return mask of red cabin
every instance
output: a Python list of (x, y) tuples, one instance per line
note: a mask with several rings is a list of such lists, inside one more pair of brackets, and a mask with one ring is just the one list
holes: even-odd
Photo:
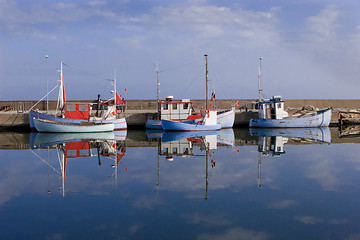
[(64, 103), (65, 107), (65, 118), (72, 119), (88, 120), (90, 115), (90, 104), (88, 103)]

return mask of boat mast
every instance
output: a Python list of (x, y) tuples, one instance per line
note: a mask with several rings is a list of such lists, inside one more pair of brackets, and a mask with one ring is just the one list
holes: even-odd
[(63, 73), (62, 69), (63, 63), (61, 60), (60, 65), (60, 83), (58, 99), (56, 111), (57, 114), (57, 110), (60, 109), (60, 112), (63, 107), (64, 101), (63, 103), (64, 96), (63, 98), (64, 93), (63, 80)]
[(208, 65), (207, 56), (209, 55), (205, 54), (204, 57), (205, 55), (206, 65), (206, 108), (205, 108), (207, 111), (208, 107)]
[(157, 117), (159, 121), (160, 115), (160, 104), (159, 89), (160, 84), (159, 79), (159, 74), (158, 63), (156, 66), (157, 82), (157, 106), (158, 115)]
[(206, 148), (205, 147), (206, 155), (206, 179), (205, 177), (206, 182), (205, 185), (206, 183), (205, 194), (205, 200), (209, 199), (208, 198), (208, 185), (209, 181), (208, 176), (208, 157), (210, 149), (209, 143), (205, 142)]
[(258, 76), (258, 85), (259, 91), (258, 89), (259, 93), (259, 105), (261, 101), (261, 91), (262, 93), (261, 84), (261, 62), (263, 58), (261, 57), (259, 58), (260, 62)]
[(45, 55), (46, 61), (46, 94), (47, 92), (46, 99), (46, 107), (47, 105), (46, 109), (47, 113), (49, 111), (49, 107), (48, 96), (48, 55)]
[(114, 105), (116, 105), (117, 94), (116, 87), (116, 69), (115, 67), (114, 78)]

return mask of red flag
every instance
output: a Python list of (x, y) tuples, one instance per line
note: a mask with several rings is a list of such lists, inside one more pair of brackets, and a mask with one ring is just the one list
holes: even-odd
[(62, 84), (63, 90), (62, 88), (63, 94), (63, 101), (66, 102), (66, 96), (64, 83), (63, 76), (61, 76), (62, 80)]
[(116, 104), (121, 104), (122, 100), (121, 102), (121, 97), (119, 97), (119, 96), (116, 92)]
[(239, 101), (237, 101), (236, 105), (239, 106)]
[(117, 153), (117, 166), (120, 161), (121, 163), (122, 166), (122, 160), (121, 160), (124, 155), (124, 154)]
[(124, 91), (127, 92), (127, 88), (125, 88)]

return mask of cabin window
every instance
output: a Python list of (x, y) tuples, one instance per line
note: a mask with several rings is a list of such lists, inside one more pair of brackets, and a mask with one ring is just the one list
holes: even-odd
[(164, 148), (163, 153), (164, 154), (168, 154), (168, 148)]
[(177, 104), (175, 103), (174, 102), (172, 109), (176, 110), (177, 108)]
[(277, 147), (277, 151), (280, 152), (281, 151), (281, 147)]
[(183, 109), (188, 109), (189, 105), (189, 103), (184, 103), (183, 105)]
[(177, 147), (174, 147), (173, 150), (172, 154), (173, 152), (173, 154), (177, 154)]
[(168, 104), (166, 103), (167, 104), (163, 104), (163, 108), (164, 110), (168, 110)]
[(67, 157), (76, 157), (77, 155), (77, 151), (75, 150), (67, 150)]
[(189, 154), (189, 148), (184, 148), (183, 154)]
[(83, 104), (79, 105), (79, 111), (88, 111), (88, 105), (81, 105)]
[(281, 108), (281, 103), (278, 103), (278, 108)]
[(66, 111), (76, 111), (76, 105), (68, 104), (66, 106)]
[(89, 154), (89, 150), (87, 149), (80, 149), (79, 152), (80, 157), (87, 157)]

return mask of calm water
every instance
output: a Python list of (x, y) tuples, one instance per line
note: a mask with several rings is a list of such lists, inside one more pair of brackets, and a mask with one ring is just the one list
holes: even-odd
[(103, 136), (95, 140), (76, 142), (68, 136), (51, 136), (8, 133), (1, 135), (0, 166), (0, 239), (220, 239), (360, 239), (360, 173), (360, 136), (339, 138), (337, 130), (318, 133), (308, 141), (301, 136), (290, 138), (281, 137), (281, 133), (276, 137), (268, 133), (249, 133), (249, 129), (235, 129), (220, 135), (194, 136), (165, 135), (162, 142), (157, 133), (140, 131), (119, 132), (116, 140), (111, 136)]

